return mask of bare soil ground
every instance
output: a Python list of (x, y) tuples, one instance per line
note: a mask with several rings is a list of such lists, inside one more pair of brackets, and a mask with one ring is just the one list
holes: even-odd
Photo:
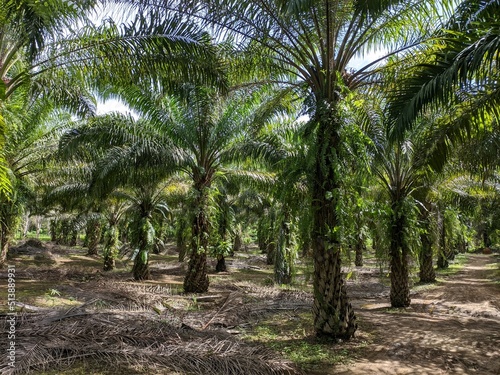
[(413, 293), (411, 306), (406, 309), (391, 310), (385, 296), (371, 294), (367, 289), (368, 278), (351, 287), (350, 291), (357, 314), (361, 321), (361, 330), (371, 332), (373, 339), (366, 351), (350, 364), (337, 366), (331, 374), (500, 374), (500, 281), (498, 269), (498, 256), (493, 255), (471, 254), (465, 266), (456, 274), (447, 277), (439, 283), (437, 287)]
[[(311, 323), (310, 265), (301, 264), (294, 287), (283, 288), (272, 285), (272, 267), (265, 265), (265, 256), (252, 252), (239, 254), (227, 261), (230, 273), (210, 274), (211, 285), (208, 293), (201, 295), (182, 294), (182, 281), (187, 264), (177, 262), (175, 252), (151, 256), (152, 281), (139, 283), (132, 281), (129, 262), (119, 262), (116, 270), (110, 273), (101, 272), (101, 259), (85, 256), (86, 250), (45, 243), (41, 246), (22, 245), (13, 249), (9, 263), (16, 266), (17, 321), (16, 326), (16, 367), (9, 367), (5, 356), (0, 357), (0, 374), (93, 375), (169, 374), (224, 375), (304, 374), (309, 375), (353, 374), (500, 374), (500, 275), (498, 255), (469, 254), (465, 265), (458, 273), (442, 277), (436, 286), (415, 286), (412, 292), (412, 306), (406, 309), (391, 309), (388, 301), (389, 289), (383, 271), (382, 276), (374, 261), (367, 260), (367, 267), (345, 269), (354, 273), (348, 282), (348, 290), (359, 319), (359, 329), (354, 339), (340, 343), (321, 341), (314, 336)], [(0, 311), (7, 317), (5, 270), (0, 270)], [(0, 338), (0, 348), (8, 347), (4, 333)]]

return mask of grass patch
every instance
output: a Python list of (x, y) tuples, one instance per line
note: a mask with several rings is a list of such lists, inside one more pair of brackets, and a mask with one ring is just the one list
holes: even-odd
[(412, 291), (417, 292), (423, 292), (432, 290), (438, 287), (438, 285), (436, 282), (432, 282), (424, 283), (416, 282), (411, 289)]
[(244, 340), (257, 343), (265, 346), (279, 353), (285, 358), (293, 362), (303, 371), (313, 371), (322, 369), (342, 363), (347, 362), (353, 357), (349, 350), (333, 342), (320, 339), (315, 336), (311, 325), (312, 319), (312, 313), (303, 313), (291, 315), (287, 313), (279, 313), (261, 322), (250, 331), (243, 336)]
[(451, 263), (450, 264), (448, 268), (442, 269), (436, 269), (436, 280), (439, 281), (443, 281), (443, 277), (454, 275), (456, 274), (463, 269), (468, 260), (468, 255), (466, 254), (457, 254), (454, 260), (449, 262)]

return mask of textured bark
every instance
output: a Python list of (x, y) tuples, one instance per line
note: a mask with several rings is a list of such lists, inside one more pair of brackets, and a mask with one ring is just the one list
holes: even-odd
[(267, 226), (266, 215), (263, 214), (260, 219), (258, 223), (257, 232), (257, 240), (259, 249), (263, 255), (264, 253), (265, 255), (267, 248), (268, 242), (266, 226)]
[(50, 220), (50, 224), (49, 229), (52, 243), (53, 242), (55, 242), (57, 238), (57, 228), (56, 230), (57, 224), (56, 220), (52, 219), (54, 220)]
[(315, 160), (314, 175), (312, 183), (312, 199), (313, 217), (312, 238), (314, 265), (313, 296), (314, 294), (313, 310), (314, 326), (317, 335), (346, 340), (353, 336), (357, 328), (357, 324), (353, 309), (348, 299), (345, 283), (341, 271), (341, 265), (340, 244), (336, 230), (338, 221), (336, 209), (339, 197), (339, 185), (340, 177), (337, 169), (339, 163), (337, 153), (340, 143), (338, 131), (339, 126), (336, 122), (338, 116), (332, 109), (331, 105), (319, 103), (317, 108), (320, 118), (315, 149)]
[(139, 250), (134, 260), (134, 265), (132, 270), (135, 280), (150, 280), (149, 261), (149, 253), (154, 244), (155, 232), (150, 220), (152, 210), (146, 209), (141, 212), (140, 220), (134, 223), (135, 228), (136, 230), (134, 236), (133, 245)]
[[(147, 250), (143, 249), (141, 249), (138, 253), (134, 260), (133, 273), (134, 279), (139, 281), (142, 280), (149, 280), (150, 278), (150, 274), (149, 270), (148, 261), (149, 259)], [(144, 255), (146, 258), (146, 260), (144, 260)]]
[(420, 236), (422, 247), (419, 253), (419, 274), (420, 282), (427, 283), (435, 282), (436, 275), (433, 264), (433, 255), (432, 242), (430, 234), (432, 229), (431, 228), (430, 212), (431, 212), (432, 205), (423, 199), (424, 207), (420, 207), (419, 219), (423, 227), (423, 231)]
[(217, 258), (217, 263), (215, 268), (216, 272), (227, 272), (227, 268), (225, 260), (225, 258), (223, 255), (219, 255)]
[(209, 286), (209, 281), (207, 273), (207, 263), (206, 261), (207, 257), (206, 252), (203, 251), (199, 253), (195, 252), (191, 253), (188, 269), (186, 276), (184, 280), (184, 291), (187, 293), (202, 293), (207, 291)]
[(272, 241), (268, 243), (266, 253), (267, 253), (266, 258), (266, 264), (269, 265), (274, 265), (275, 261), (276, 253), (276, 245), (274, 241)]
[(282, 222), (280, 228), (276, 251), (274, 272), (275, 280), (276, 284), (290, 284), (292, 281), (292, 265), (290, 260), (291, 256), (290, 251), (290, 237), (291, 235), (289, 226), (287, 222), (289, 218), (285, 213), (285, 218)]
[[(115, 267), (115, 259), (108, 253), (107, 252), (104, 256), (103, 270), (106, 271), (110, 271), (114, 269)], [(135, 275), (134, 276), (135, 278)]]
[(71, 241), (72, 230), (71, 227), (71, 222), (67, 218), (62, 220), (61, 221), (61, 235), (58, 242), (56, 243), (64, 245), (69, 245)]
[(202, 293), (207, 291), (209, 286), (209, 281), (207, 273), (207, 253), (209, 242), (209, 224), (206, 212), (207, 198), (205, 189), (198, 187), (199, 195), (196, 213), (193, 223), (192, 230), (192, 243), (188, 270), (184, 280), (184, 291), (187, 293)]
[(99, 220), (92, 219), (88, 222), (87, 227), (87, 235), (86, 233), (88, 250), (87, 255), (92, 256), (98, 254), (98, 245), (100, 241), (101, 227)]
[(486, 249), (487, 248), (491, 247), (492, 243), (492, 242), (489, 236), (488, 229), (489, 229), (487, 224), (486, 226), (485, 224), (485, 228), (482, 233), (483, 245)]
[(15, 206), (8, 202), (1, 202), (0, 213), (0, 267), (6, 264), (9, 248), (10, 242), (12, 238), (15, 228), (15, 224), (17, 216)]
[(355, 248), (355, 266), (361, 267), (362, 265), (363, 267), (363, 253), (366, 249), (366, 247), (362, 238), (360, 237), (357, 242)]
[(406, 307), (410, 305), (410, 296), (409, 279), (408, 264), (409, 250), (405, 244), (403, 230), (405, 223), (405, 219), (403, 215), (397, 213), (397, 209), (393, 209), (392, 223), (391, 230), (390, 259), (391, 277), (390, 275), (391, 282), (390, 299), (392, 307)]
[(349, 302), (347, 295), (346, 285), (341, 273), (341, 268), (340, 247), (321, 248), (325, 244), (318, 241), (315, 243), (316, 251), (314, 257), (315, 272), (314, 276), (314, 302), (313, 307), (314, 325), (317, 335), (347, 340), (353, 336), (357, 328), (357, 323), (353, 308)]
[(0, 267), (4, 265), (5, 265), (7, 258), (9, 246), (10, 238), (10, 231), (8, 227), (2, 223), (0, 223)]
[(438, 219), (438, 225), (440, 230), (439, 243), (439, 247), (437, 263), (437, 267), (441, 269), (449, 268), (449, 264), (446, 252), (446, 231), (444, 219), (443, 215), (440, 212)]
[(355, 266), (359, 267), (363, 266), (363, 253), (366, 249), (366, 246), (364, 242), (364, 237), (362, 233), (363, 227), (363, 223), (361, 213), (358, 209), (357, 215), (356, 213), (355, 223), (357, 234), (357, 238), (355, 246)]
[(109, 271), (115, 269), (115, 259), (118, 253), (118, 248), (117, 244), (118, 244), (119, 233), (117, 227), (112, 224), (106, 231), (104, 235), (104, 251), (103, 249), (104, 258), (103, 271)]
[(242, 240), (241, 235), (240, 233), (236, 233), (234, 239), (233, 246), (233, 250), (232, 248), (233, 253), (238, 252), (240, 252), (242, 247)]
[(436, 276), (433, 264), (433, 257), (432, 244), (428, 234), (426, 233), (420, 236), (422, 247), (421, 251), (419, 255), (419, 263), (420, 269), (419, 274), (420, 282), (426, 283), (435, 282), (436, 280)]

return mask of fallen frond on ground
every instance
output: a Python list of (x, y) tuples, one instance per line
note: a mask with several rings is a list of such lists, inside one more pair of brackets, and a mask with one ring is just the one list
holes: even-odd
[[(89, 309), (89, 303), (77, 308), (18, 315), (16, 330), (16, 366), (10, 368), (4, 355), (0, 364), (0, 373), (7, 375), (27, 374), (54, 369), (65, 369), (78, 360), (94, 360), (106, 364), (111, 368), (135, 368), (138, 373), (156, 371), (161, 373), (176, 372), (184, 374), (233, 375), (299, 374), (291, 363), (279, 358), (274, 352), (259, 346), (248, 344), (222, 330), (197, 330), (185, 325), (178, 325), (151, 312), (106, 311)], [(8, 321), (4, 319), (4, 331)]]

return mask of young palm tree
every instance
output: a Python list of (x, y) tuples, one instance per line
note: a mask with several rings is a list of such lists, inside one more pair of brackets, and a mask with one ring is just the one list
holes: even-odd
[(391, 212), (388, 225), (389, 229), (390, 246), (389, 250), (390, 262), (391, 287), (390, 298), (392, 307), (405, 307), (410, 305), (409, 274), (409, 261), (411, 250), (408, 231), (410, 227), (409, 216), (411, 215), (412, 205), (409, 199), (417, 181), (417, 173), (412, 158), (412, 153), (407, 151), (411, 148), (409, 140), (404, 143), (378, 145), (378, 163), (375, 172), (389, 193), (390, 205)]
[(103, 235), (104, 236), (103, 249), (103, 257), (104, 259), (103, 270), (108, 271), (115, 269), (115, 262), (119, 252), (120, 245), (119, 234), (121, 220), (125, 213), (128, 207), (127, 202), (119, 199), (116, 197), (111, 197), (107, 201), (107, 207), (104, 216), (106, 217), (107, 225)]
[(340, 242), (337, 235), (338, 217), (336, 210), (342, 180), (337, 169), (339, 157), (338, 151), (343, 141), (339, 135), (342, 118), (342, 103), (350, 91), (358, 89), (373, 78), (374, 68), (381, 59), (370, 63), (356, 70), (351, 65), (355, 56), (362, 55), (379, 44), (389, 49), (389, 54), (397, 52), (417, 43), (424, 30), (428, 30), (429, 19), (432, 15), (434, 1), (303, 0), (289, 1), (258, 0), (249, 3), (235, 0), (208, 1), (180, 1), (181, 6), (176, 10), (175, 5), (157, 1), (143, 1), (147, 5), (154, 4), (167, 11), (177, 10), (194, 17), (201, 23), (205, 22), (221, 38), (228, 36), (237, 41), (243, 54), (245, 50), (252, 56), (253, 64), (248, 67), (258, 66), (260, 72), (267, 72), (263, 79), (303, 90), (310, 118), (311, 153), (315, 163), (310, 176), (313, 216), (312, 234), (315, 264), (314, 279), (314, 324), (317, 334), (331, 336), (340, 339), (349, 339), (354, 334), (357, 325), (341, 274)]
[(155, 230), (153, 224), (154, 214), (158, 213), (165, 216), (168, 210), (164, 193), (165, 184), (159, 183), (146, 184), (147, 176), (144, 176), (142, 181), (135, 181), (129, 192), (123, 191), (114, 194), (129, 202), (129, 206), (127, 210), (130, 216), (129, 229), (131, 244), (135, 250), (134, 259), (133, 274), (135, 280), (145, 280), (150, 279), (149, 266), (149, 254), (152, 250), (155, 243)]

